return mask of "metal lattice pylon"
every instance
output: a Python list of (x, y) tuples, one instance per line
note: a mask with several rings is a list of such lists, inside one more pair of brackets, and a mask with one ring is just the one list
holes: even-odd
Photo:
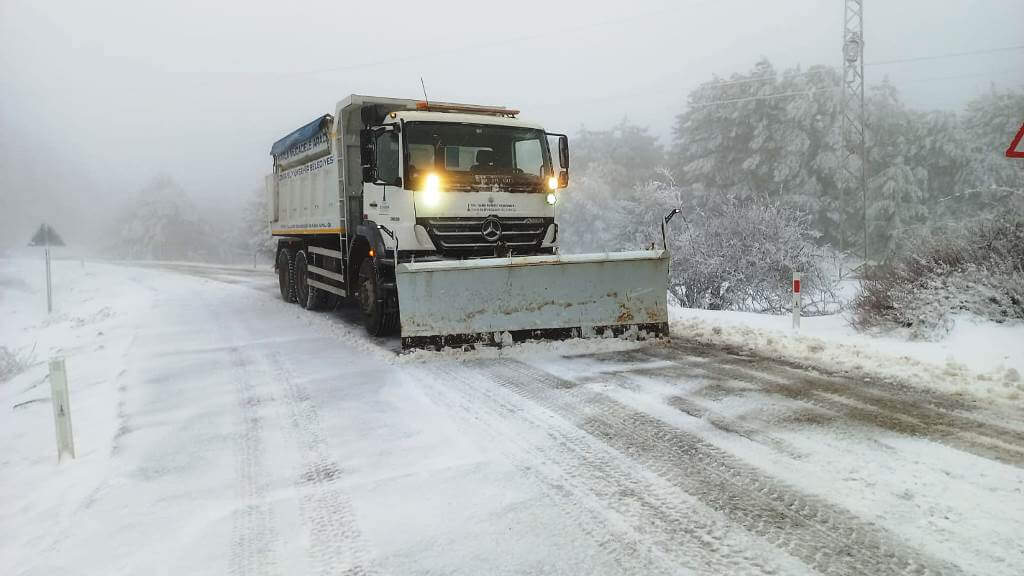
[(846, 234), (847, 200), (859, 190), (864, 211), (864, 232), (863, 247), (865, 264), (868, 257), (868, 239), (865, 134), (864, 71), (863, 0), (845, 0), (843, 46), (842, 120), (841, 128), (842, 150), (842, 171), (840, 203), (840, 251), (845, 250)]

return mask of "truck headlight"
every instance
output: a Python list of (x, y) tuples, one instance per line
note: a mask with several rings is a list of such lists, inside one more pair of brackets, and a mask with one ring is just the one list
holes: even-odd
[(425, 205), (430, 206), (435, 206), (439, 203), (441, 194), (440, 191), (440, 177), (435, 173), (430, 173), (426, 176), (423, 190), (422, 188), (421, 198)]
[(546, 197), (546, 201), (549, 205), (553, 205), (552, 206), (556, 204), (558, 199), (556, 194), (552, 193), (548, 193)]
[(558, 187), (558, 180), (557, 178), (552, 176), (553, 177), (549, 177), (548, 182), (548, 188), (551, 190), (556, 190)]

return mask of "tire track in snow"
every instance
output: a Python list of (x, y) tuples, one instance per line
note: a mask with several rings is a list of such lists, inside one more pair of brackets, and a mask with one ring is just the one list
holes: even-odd
[[(472, 371), (457, 365), (441, 364), (430, 368), (441, 377), (426, 380), (422, 389), (441, 404), (457, 411), (457, 417), (473, 426), (473, 434), (487, 434), (524, 475), (532, 477), (571, 523), (581, 528), (589, 538), (619, 566), (622, 573), (678, 574), (680, 570), (702, 574), (748, 574), (799, 573), (803, 567), (799, 562), (762, 543), (710, 511), (699, 511), (677, 488), (636, 468), (634, 463), (553, 413), (535, 408), (515, 390), (495, 388)], [(542, 442), (528, 440), (509, 422), (524, 422), (545, 433)]]
[(229, 573), (233, 576), (281, 574), (274, 552), (280, 540), (270, 499), (266, 463), (264, 457), (264, 428), (260, 410), (263, 403), (274, 399), (257, 396), (247, 362), (239, 348), (233, 347), (229, 351), (241, 426), (235, 441), (235, 463), (236, 485), (241, 506), (232, 514), (232, 535), (229, 562)]
[(723, 415), (691, 399), (680, 396), (671, 396), (665, 399), (668, 405), (696, 419), (700, 419), (723, 431), (740, 436), (756, 443), (760, 444), (796, 460), (804, 459), (805, 455), (788, 442), (738, 419)]
[(302, 469), (296, 477), (296, 489), (299, 499), (299, 510), (308, 530), (309, 552), (316, 573), (326, 575), (343, 575), (360, 576), (378, 573), (369, 564), (368, 557), (349, 497), (337, 483), (342, 475), (341, 469), (330, 455), (329, 447), (320, 425), (320, 417), (315, 405), (307, 390), (297, 382), (275, 349), (267, 354), (271, 377), (282, 386), (287, 406), (288, 434), (295, 444)]
[[(920, 391), (906, 386), (873, 381), (868, 385), (851, 379), (835, 376), (823, 376), (772, 363), (708, 350), (674, 347), (670, 350), (651, 348), (651, 357), (672, 361), (676, 366), (639, 371), (635, 373), (668, 378), (687, 377), (696, 369), (718, 380), (731, 380), (756, 385), (758, 392), (777, 395), (822, 409), (840, 418), (904, 435), (925, 438), (958, 450), (1017, 467), (1024, 467), (1024, 433), (1007, 427), (965, 416), (959, 412), (969, 410), (967, 404), (927, 391)], [(700, 357), (699, 361), (689, 360), (679, 352)]]
[(654, 417), (635, 410), (609, 397), (516, 361), (501, 361), (488, 364), (476, 363), (481, 375), (576, 423), (580, 429), (591, 434), (747, 530), (801, 560), (808, 566), (824, 574), (960, 574), (958, 567), (931, 557), (904, 544), (893, 534), (821, 499), (803, 493), (741, 461), (697, 436), (676, 428)]
[[(788, 442), (752, 425), (746, 421), (719, 413), (706, 405), (689, 398), (677, 395), (670, 395), (665, 398), (665, 403), (695, 419), (700, 420), (724, 432), (745, 438), (796, 460), (803, 459), (806, 455)], [(641, 370), (617, 370), (609, 372), (601, 372), (574, 380), (582, 384), (613, 385), (626, 390), (637, 390), (640, 383), (633, 377), (641, 376), (646, 380), (655, 380), (647, 377)], [(651, 357), (644, 357), (641, 361), (649, 361)]]

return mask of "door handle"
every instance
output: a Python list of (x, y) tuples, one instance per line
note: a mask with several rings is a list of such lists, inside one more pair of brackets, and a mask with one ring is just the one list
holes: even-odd
[(368, 204), (370, 205), (369, 206), (374, 208), (378, 207), (378, 203), (376, 202), (372, 202)]

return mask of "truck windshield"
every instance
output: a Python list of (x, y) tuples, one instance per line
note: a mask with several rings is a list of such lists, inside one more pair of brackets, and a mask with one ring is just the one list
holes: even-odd
[(440, 175), (446, 188), (452, 190), (498, 190), (521, 192), (544, 192), (545, 177), (551, 173), (546, 137), (543, 131), (535, 129), (496, 125), (436, 122), (407, 122), (404, 129), (407, 154), (406, 179), (412, 189), (418, 188), (426, 174), (432, 171)]

